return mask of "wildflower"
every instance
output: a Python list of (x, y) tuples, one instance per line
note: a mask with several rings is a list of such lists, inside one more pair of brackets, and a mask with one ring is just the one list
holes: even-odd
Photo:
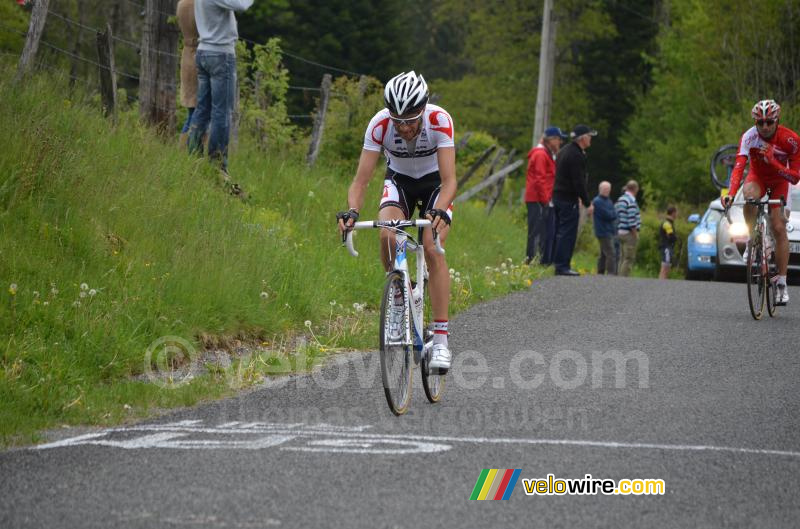
[(490, 286), (494, 287), (496, 286), (496, 282), (494, 281), (492, 281), (488, 284), (490, 284)]
[(94, 297), (97, 293), (96, 289), (90, 289), (88, 293), (90, 297)]
[(86, 283), (81, 283), (80, 288), (81, 291), (85, 291), (89, 289), (88, 284)]
[(49, 306), (49, 301), (45, 301), (41, 304), (43, 304), (43, 306)]
[(354, 303), (353, 306), (354, 310), (357, 312), (363, 312), (366, 304)]
[(261, 299), (265, 300), (268, 299), (269, 295), (268, 292), (264, 291), (263, 290), (260, 294)]
[(51, 287), (51, 294), (54, 296), (58, 295), (59, 292), (57, 288), (53, 287), (52, 289)]
[(502, 274), (504, 275), (508, 275), (508, 271), (507, 270), (503, 270)]
[(33, 291), (32, 295), (33, 295), (34, 298), (38, 298), (40, 297), (40, 293), (37, 291)]
[(492, 269), (492, 267), (490, 266), (485, 266), (485, 270), (487, 271), (491, 271)]
[(13, 296), (15, 296), (17, 291), (17, 285), (16, 283), (12, 283), (9, 287), (9, 293)]
[(308, 194), (309, 199), (310, 198), (314, 198), (315, 195), (313, 191), (314, 190), (310, 190)]
[(81, 305), (80, 301), (77, 300), (72, 303), (73, 308), (74, 307), (80, 307)]
[(510, 257), (509, 256), (506, 260), (510, 263), (514, 262), (512, 261), (514, 260)]
[(506, 263), (504, 261), (502, 264), (501, 262), (500, 268), (502, 269), (506, 269), (507, 267)]
[(312, 325), (312, 322), (310, 320), (306, 320), (304, 323), (305, 327), (309, 328), (310, 329)]
[(336, 305), (337, 304), (336, 300), (333, 300), (328, 303), (332, 306), (332, 307)]
[(449, 274), (452, 275), (454, 275), (455, 274), (455, 270), (452, 268), (449, 269)]
[(81, 298), (85, 298), (87, 295), (88, 294), (84, 291), (82, 291), (79, 293), (79, 297)]
[(457, 276), (456, 278), (455, 276), (455, 281), (456, 283), (460, 283), (461, 282), (461, 278)]
[(525, 280), (525, 285), (527, 286), (531, 286), (532, 284), (532, 280), (528, 278), (528, 279)]

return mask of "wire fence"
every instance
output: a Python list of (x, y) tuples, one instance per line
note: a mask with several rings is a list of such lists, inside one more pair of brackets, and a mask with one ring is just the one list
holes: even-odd
[[(106, 71), (112, 71), (105, 65), (100, 63), (95, 60), (66, 49), (47, 40), (41, 38), (39, 43), (56, 53)], [(311, 60), (282, 48), (281, 52), (283, 56), (308, 64), (315, 66), (321, 69), (353, 76), (363, 76), (360, 73)], [(51, 16), (67, 25), (89, 32), (97, 34), (104, 33), (101, 29), (74, 19), (66, 15), (49, 9), (47, 16)], [(68, 73), (50, 63), (38, 60), (36, 66), (67, 76), (73, 81), (84, 83), (91, 89), (96, 89), (97, 82), (73, 73)], [(138, 83), (142, 80), (139, 75), (115, 67), (112, 72), (118, 76)], [(131, 40), (117, 36), (112, 33), (112, 37), (114, 41), (135, 49), (137, 53), (141, 53), (141, 44)], [(288, 90), (296, 91), (322, 93), (322, 88), (318, 86), (303, 86), (289, 85)], [(7, 25), (0, 21), (0, 29), (25, 37), (27, 33)], [(290, 114), (286, 117), (293, 120), (309, 120), (314, 118), (310, 111), (308, 114)], [(152, 50), (157, 53), (166, 56), (180, 58), (181, 54), (163, 50)], [(141, 9), (143, 15), (147, 6), (133, 0), (122, 0), (127, 3)], [(176, 83), (159, 81), (159, 87), (175, 89), (180, 86)], [(126, 93), (125, 96), (129, 103), (139, 103), (138, 97)], [(264, 45), (249, 38), (240, 37), (241, 41), (253, 45)], [(157, 10), (155, 11), (163, 16), (172, 17), (176, 14)], [(344, 95), (336, 91), (330, 91), (330, 95), (335, 97)], [(170, 111), (175, 110), (156, 106), (160, 111)], [(3, 55), (15, 55), (6, 52), (2, 52)]]

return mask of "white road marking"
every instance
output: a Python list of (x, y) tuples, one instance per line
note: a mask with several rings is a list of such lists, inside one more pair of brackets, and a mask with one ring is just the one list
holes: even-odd
[[(322, 423), (313, 425), (264, 423), (225, 423), (219, 426), (203, 426), (201, 421), (183, 421), (169, 424), (149, 424), (111, 429), (32, 447), (36, 450), (90, 444), (130, 449), (139, 448), (178, 448), (255, 449), (275, 447), (290, 451), (387, 454), (424, 453), (450, 450), (453, 444), (489, 444), (563, 446), (570, 447), (703, 452), (719, 452), (739, 454), (800, 458), (799, 451), (685, 444), (637, 443), (609, 441), (441, 436), (406, 434), (387, 434), (366, 432), (372, 426), (336, 426)], [(306, 443), (299, 446), (283, 446), (296, 441)], [(138, 437), (124, 437), (139, 433)], [(394, 448), (387, 446), (392, 444), (399, 446)]]

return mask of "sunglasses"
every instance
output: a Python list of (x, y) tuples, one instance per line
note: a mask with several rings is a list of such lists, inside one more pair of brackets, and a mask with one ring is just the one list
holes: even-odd
[(767, 126), (772, 126), (775, 122), (775, 120), (757, 120), (756, 123), (757, 125), (762, 127), (766, 125)]
[(410, 125), (416, 122), (424, 113), (424, 108), (418, 115), (408, 118), (402, 118), (390, 116), (390, 118), (394, 124), (399, 125)]

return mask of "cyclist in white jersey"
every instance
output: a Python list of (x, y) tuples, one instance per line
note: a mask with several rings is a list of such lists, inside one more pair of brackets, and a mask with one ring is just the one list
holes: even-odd
[[(410, 219), (418, 207), (420, 216), (431, 220), (443, 247), (448, 234), (452, 217), (452, 202), (456, 193), (454, 130), (452, 118), (443, 108), (428, 103), (429, 94), (427, 85), (423, 77), (412, 72), (398, 74), (387, 83), (384, 94), (386, 108), (380, 111), (372, 118), (366, 131), (357, 171), (348, 193), (348, 211), (338, 213), (339, 229), (343, 232), (357, 220), (368, 184), (373, 175), (382, 150), (385, 154), (387, 165), (383, 191), (379, 209), (379, 220)], [(450, 279), (445, 256), (435, 252), (431, 229), (424, 229), (423, 241), (428, 269), (434, 323), (434, 340), (430, 367), (445, 372), (451, 365), (451, 355), (448, 345), (448, 312)], [(388, 230), (381, 230), (381, 261), (388, 272), (394, 256), (395, 236)]]

